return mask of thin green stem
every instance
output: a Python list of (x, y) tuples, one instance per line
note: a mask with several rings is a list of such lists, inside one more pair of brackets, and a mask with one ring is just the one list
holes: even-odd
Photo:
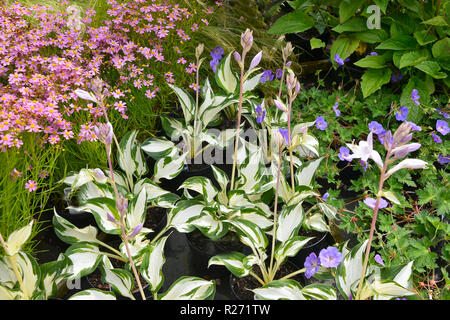
[(279, 159), (277, 171), (276, 192), (275, 192), (274, 213), (274, 223), (272, 233), (272, 244), (270, 260), (270, 265), (269, 270), (272, 270), (274, 257), (274, 253), (276, 240), (276, 233), (277, 219), (278, 195), (280, 180), (281, 168), (282, 154), (282, 150), (280, 147), (279, 154)]
[(279, 279), (279, 280), (283, 280), (288, 279), (298, 274), (303, 273), (306, 271), (306, 268), (304, 268), (299, 270), (298, 270), (287, 275)]
[(259, 277), (254, 273), (250, 271), (250, 273), (249, 274), (255, 278), (260, 284), (264, 286), (266, 283)]

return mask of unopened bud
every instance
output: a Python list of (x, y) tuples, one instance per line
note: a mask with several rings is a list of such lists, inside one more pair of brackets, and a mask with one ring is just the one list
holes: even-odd
[(250, 49), (253, 43), (253, 31), (249, 29), (245, 29), (247, 30), (241, 35), (241, 44), (244, 50), (242, 51), (247, 52), (250, 50)]
[(241, 57), (239, 53), (235, 51), (233, 55), (236, 62), (241, 63), (242, 61), (241, 62)]
[(410, 124), (406, 122), (403, 122), (396, 131), (393, 136), (393, 143), (394, 147), (396, 147), (400, 146), (406, 142), (403, 141), (406, 141), (408, 139), (410, 132), (412, 128)]
[(94, 127), (94, 132), (99, 140), (108, 146), (112, 144), (113, 134), (113, 130), (112, 126), (109, 122), (105, 124), (101, 124), (98, 126)]
[(107, 178), (101, 169), (97, 168), (96, 167), (93, 171), (93, 174), (96, 180), (97, 181), (101, 183), (102, 183), (106, 182)]
[(282, 57), (283, 55), (283, 60), (286, 61), (290, 55), (291, 55), (293, 51), (293, 47), (291, 43), (292, 42), (287, 42), (286, 46), (287, 47), (283, 48), (283, 52)]
[(120, 196), (119, 199), (116, 200), (116, 204), (117, 208), (118, 209), (120, 213), (125, 213), (128, 209), (128, 199), (124, 197)]
[(143, 227), (143, 224), (138, 224), (140, 225), (137, 225), (134, 229), (131, 234), (128, 235), (128, 238), (131, 238), (135, 236), (140, 232)]
[(199, 58), (203, 52), (204, 50), (204, 44), (202, 43), (198, 45), (196, 49), (196, 57)]
[(92, 90), (97, 97), (101, 97), (103, 95), (104, 83), (101, 79), (97, 77), (92, 82)]
[(114, 223), (117, 223), (117, 221), (113, 215), (109, 212), (107, 212), (107, 220)]

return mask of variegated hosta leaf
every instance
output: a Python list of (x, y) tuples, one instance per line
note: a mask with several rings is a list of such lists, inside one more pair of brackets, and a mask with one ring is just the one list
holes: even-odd
[(224, 171), (213, 165), (211, 165), (211, 166), (215, 179), (219, 185), (222, 191), (226, 190), (229, 180), (228, 176)]
[(123, 296), (135, 300), (134, 296), (132, 295), (132, 291), (134, 287), (134, 278), (132, 274), (128, 270), (120, 269), (115, 269), (110, 262), (108, 257), (104, 256), (102, 259), (103, 263), (101, 264), (102, 280), (104, 282), (110, 284), (113, 290)]
[(101, 260), (103, 254), (99, 250), (98, 245), (86, 242), (79, 242), (70, 246), (66, 251), (66, 255), (70, 260), (72, 264), (69, 268), (70, 275), (68, 278), (69, 280), (73, 280), (87, 275), (91, 273), (96, 269), (98, 265)]
[(201, 93), (201, 97), (203, 98), (203, 102), (200, 106), (199, 110), (198, 110), (201, 120), (201, 116), (206, 109), (211, 106), (214, 100), (214, 93), (212, 89), (208, 78), (207, 77), (202, 88)]
[(17, 300), (21, 299), (22, 295), (22, 293), (21, 292), (17, 290), (13, 290), (0, 284), (0, 300)]
[(117, 210), (115, 201), (113, 199), (105, 198), (94, 198), (86, 201), (86, 203), (76, 209), (84, 211), (91, 212), (94, 216), (97, 224), (102, 231), (109, 234), (120, 234), (121, 230), (118, 223), (112, 221), (108, 219), (108, 214), (114, 216), (117, 221), (120, 222), (119, 214)]
[(249, 200), (244, 190), (231, 190), (228, 194), (229, 199), (228, 200), (228, 206), (229, 206), (236, 209), (241, 208), (243, 208), (254, 207), (254, 206)]
[(197, 277), (183, 276), (175, 281), (165, 293), (158, 296), (158, 300), (212, 300), (214, 297), (216, 289), (215, 282), (213, 281), (208, 281)]
[[(130, 192), (131, 191), (125, 174), (122, 172), (114, 170), (113, 173), (114, 181), (117, 187), (119, 188), (119, 187), (123, 189), (123, 190), (127, 190), (127, 192)], [(109, 169), (106, 173), (106, 175), (110, 178), (111, 178)]]
[(183, 184), (178, 188), (180, 189), (184, 188), (185, 189), (192, 190), (202, 195), (207, 203), (209, 203), (214, 200), (214, 199), (218, 192), (217, 190), (212, 183), (210, 179), (203, 177), (191, 177), (187, 179), (183, 182)]
[(321, 213), (317, 213), (313, 215), (305, 218), (305, 226), (309, 229), (315, 230), (321, 232), (330, 232), (330, 229), (323, 216)]
[(229, 271), (237, 277), (244, 277), (248, 275), (251, 269), (244, 267), (243, 261), (246, 257), (245, 255), (239, 252), (232, 252), (230, 253), (226, 253), (217, 255), (210, 258), (208, 264), (208, 268), (212, 265), (222, 265), (226, 267)]
[(175, 207), (177, 202), (181, 198), (177, 195), (172, 193), (169, 193), (162, 195), (155, 199), (154, 199), (152, 203), (154, 207), (159, 207), (166, 208), (170, 209)]
[(313, 284), (306, 286), (302, 289), (302, 292), (306, 299), (311, 300), (315, 299), (316, 300), (337, 300), (337, 293), (336, 289), (329, 285), (317, 283), (318, 284)]
[(9, 258), (6, 256), (3, 257), (0, 257), (0, 284), (11, 289), (12, 289), (17, 280), (14, 272), (10, 265)]
[(21, 275), (23, 284), (23, 288), (27, 296), (30, 298), (34, 295), (39, 288), (40, 283), (41, 273), (39, 266), (36, 260), (30, 254), (23, 252), (18, 252), (12, 259), (16, 259), (16, 263), (19, 270), (19, 274)]
[(286, 258), (296, 256), (299, 251), (310, 241), (315, 238), (311, 237), (294, 236), (288, 240), (277, 245), (275, 251), (275, 257), (276, 259), (280, 264), (283, 263)]
[(176, 119), (170, 117), (166, 117), (161, 115), (160, 117), (162, 126), (168, 137), (174, 141), (176, 141), (176, 139), (179, 139), (184, 129), (185, 129), (183, 123)]
[(78, 228), (67, 220), (57, 214), (55, 207), (54, 209), (53, 224), (54, 230), (56, 234), (60, 239), (66, 243), (71, 244), (82, 241), (94, 243), (98, 242), (97, 241), (97, 229), (90, 225), (81, 229)]
[(88, 199), (95, 198), (103, 197), (110, 198), (114, 198), (114, 190), (112, 186), (108, 184), (98, 184), (94, 182), (88, 182), (80, 187), (77, 192), (76, 196), (79, 204), (85, 203)]
[(201, 202), (194, 200), (182, 200), (177, 203), (177, 206), (169, 211), (167, 218), (168, 222), (168, 226), (176, 228), (178, 232), (187, 233), (192, 231), (196, 228), (190, 223), (199, 217), (202, 213), (204, 206)]
[(84, 169), (86, 168), (82, 169), (77, 173), (72, 173), (67, 177), (63, 180), (63, 182), (69, 185), (70, 185), (72, 191), (78, 190), (77, 189), (86, 183), (94, 180), (95, 179), (93, 174), (92, 169)]
[[(376, 300), (385, 300), (392, 299), (393, 296), (402, 296), (413, 295), (411, 278), (413, 261), (412, 261), (405, 265), (393, 278), (391, 282), (394, 284), (388, 284), (388, 281), (380, 281), (373, 286), (374, 291), (378, 294), (373, 298)], [(388, 290), (390, 286), (394, 286), (392, 290)], [(408, 293), (403, 293), (408, 290)]]
[[(239, 101), (235, 99), (228, 97), (224, 97), (216, 96), (210, 106), (202, 111), (200, 111), (200, 118), (202, 122), (202, 126), (204, 130), (207, 126), (209, 124), (219, 115), (222, 110), (233, 104), (237, 104)], [(218, 145), (221, 146), (221, 144)]]
[(335, 219), (337, 212), (336, 208), (326, 203), (325, 203), (322, 202), (317, 204), (321, 212), (325, 213), (326, 216), (331, 220), (331, 219)]
[(303, 186), (299, 186), (301, 187), (297, 187), (295, 193), (292, 193), (289, 200), (287, 204), (290, 206), (295, 205), (301, 202), (305, 199), (312, 197), (317, 197), (321, 195), (311, 190), (307, 190), (303, 189), (307, 187)]
[(147, 202), (151, 202), (163, 196), (169, 195), (171, 196), (165, 200), (169, 201), (170, 197), (177, 196), (173, 194), (168, 191), (163, 189), (155, 183), (149, 179), (145, 178), (138, 181), (136, 183), (134, 187), (134, 194), (138, 194), (141, 190), (143, 188), (147, 189), (146, 190), (147, 198)]
[(264, 300), (307, 300), (302, 293), (302, 288), (300, 284), (294, 280), (287, 280), (275, 280), (264, 286), (260, 288), (254, 289), (252, 290), (259, 299)]
[(217, 140), (221, 149), (225, 149), (228, 148), (233, 145), (235, 137), (236, 131), (236, 129), (234, 128), (232, 129), (226, 129), (221, 131)]
[(302, 205), (303, 203), (301, 202), (296, 205), (287, 207), (285, 205), (278, 217), (278, 221), (276, 233), (277, 240), (283, 242), (287, 241), (298, 234), (298, 231), (302, 224), (305, 218), (305, 216)]
[(244, 93), (248, 91), (253, 91), (260, 82), (261, 78), (262, 77), (264, 73), (262, 72), (251, 78), (246, 80), (243, 85), (243, 91)]
[(255, 251), (258, 250), (262, 251), (266, 248), (268, 244), (268, 240), (266, 236), (262, 230), (255, 224), (249, 221), (241, 219), (235, 219), (226, 221), (235, 227), (239, 236), (240, 240), (246, 245), (252, 247)]
[(12, 256), (18, 253), (23, 245), (27, 242), (30, 236), (32, 231), (32, 227), (34, 220), (31, 220), (28, 225), (25, 226), (19, 229), (14, 231), (9, 235), (7, 240), (5, 244), (6, 246), (7, 251), (6, 253), (11, 256)]
[(243, 183), (239, 182), (238, 185), (238, 189), (246, 191), (248, 193), (252, 193), (257, 185), (261, 185), (261, 180), (263, 176), (262, 173), (261, 168), (263, 160), (262, 153), (261, 149), (259, 149), (255, 152), (251, 153), (248, 159), (248, 163), (240, 165), (240, 174), (244, 179)]
[(57, 286), (59, 282), (65, 279), (68, 275), (67, 270), (70, 265), (70, 262), (65, 255), (61, 253), (56, 261), (52, 261), (41, 265), (40, 267), (41, 271), (41, 286), (43, 289), (46, 300), (50, 297), (55, 295), (57, 291)]
[(310, 161), (306, 163), (301, 167), (297, 169), (297, 171), (295, 175), (297, 185), (311, 186), (311, 182), (312, 178), (321, 162), (323, 158), (323, 157), (318, 159)]
[(255, 224), (262, 230), (267, 231), (273, 227), (273, 220), (267, 217), (265, 213), (259, 208), (257, 207), (253, 207), (255, 208), (241, 209), (240, 212), (240, 217), (241, 219), (249, 221)]
[(220, 62), (217, 68), (215, 75), (216, 83), (223, 89), (230, 94), (234, 93), (237, 87), (238, 81), (237, 77), (234, 74), (231, 68), (231, 58), (232, 52), (230, 52), (227, 57)]
[(164, 178), (170, 180), (177, 176), (183, 169), (185, 160), (188, 153), (183, 153), (182, 155), (175, 157), (167, 157), (159, 159), (156, 163), (154, 169), (154, 173), (153, 180), (155, 183), (159, 183), (161, 178)]
[(125, 135), (119, 143), (119, 147), (121, 152), (117, 151), (117, 155), (118, 163), (121, 169), (126, 173), (127, 177), (131, 177), (134, 174), (138, 167), (138, 165), (135, 158), (138, 147), (136, 140), (136, 138), (138, 131), (134, 130), (125, 134)]
[[(148, 246), (150, 244), (150, 240), (146, 238), (145, 233), (140, 232), (138, 235), (129, 240), (128, 245), (130, 253), (133, 258), (133, 259), (137, 259), (144, 251)], [(120, 250), (122, 254), (123, 258), (128, 256), (124, 243), (123, 242), (120, 246)], [(138, 260), (134, 263), (139, 266), (139, 264)], [(148, 229), (151, 233), (154, 230)]]
[(228, 228), (226, 223), (222, 220), (217, 217), (215, 213), (216, 209), (205, 207), (203, 211), (201, 216), (191, 222), (192, 226), (194, 226), (198, 229), (207, 237), (211, 239), (216, 240), (221, 238), (228, 232)]
[(138, 225), (144, 225), (147, 209), (147, 197), (146, 188), (142, 188), (139, 194), (135, 195), (128, 207), (128, 211), (126, 217), (126, 223), (129, 231), (133, 231)]
[(342, 261), (337, 268), (336, 273), (336, 283), (337, 287), (343, 296), (348, 299), (352, 294), (354, 297), (352, 290), (355, 285), (359, 282), (362, 273), (363, 265), (363, 255), (366, 249), (368, 239), (361, 244), (351, 249), (349, 253), (345, 255)]
[(249, 255), (243, 259), (243, 264), (245, 268), (251, 270), (254, 264), (255, 265), (264, 265), (268, 257), (266, 253), (267, 252), (260, 251), (262, 252), (259, 252), (258, 256), (254, 254)]
[(116, 299), (115, 295), (111, 292), (104, 291), (97, 289), (89, 289), (77, 293), (71, 296), (68, 300), (116, 300)]
[(164, 251), (164, 246), (168, 236), (161, 238), (155, 243), (150, 246), (143, 255), (142, 262), (140, 266), (141, 273), (145, 280), (148, 282), (150, 291), (153, 293), (158, 292), (162, 285), (164, 281), (164, 276), (162, 270), (163, 266), (165, 262)]
[[(383, 300), (387, 298), (391, 299), (394, 297), (401, 297), (416, 294), (411, 290), (403, 287), (397, 283), (393, 281), (385, 281), (376, 279), (370, 286), (373, 291), (373, 295), (377, 296), (375, 300), (382, 300), (380, 297), (384, 298)], [(361, 299), (367, 298), (362, 296), (361, 296)]]
[(173, 148), (176, 148), (175, 144), (171, 141), (167, 140), (167, 138), (163, 137), (151, 137), (144, 141), (141, 146), (141, 149), (154, 159), (158, 160), (167, 156), (170, 154)]
[(169, 84), (168, 83), (169, 86), (176, 94), (180, 103), (180, 106), (183, 112), (183, 114), (185, 119), (185, 123), (188, 124), (192, 119), (194, 115), (195, 106), (195, 102), (193, 98), (185, 89)]

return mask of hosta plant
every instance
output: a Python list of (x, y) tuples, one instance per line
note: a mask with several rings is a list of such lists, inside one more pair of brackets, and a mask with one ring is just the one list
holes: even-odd
[(31, 235), (33, 220), (28, 225), (13, 232), (9, 236), (5, 241), (0, 234), (0, 240), (3, 251), (0, 257), (0, 300), (45, 300), (55, 296), (59, 287), (66, 279), (69, 275), (68, 271), (69, 261), (62, 253), (56, 261), (39, 265), (35, 258), (22, 250), (23, 245), (27, 242)]

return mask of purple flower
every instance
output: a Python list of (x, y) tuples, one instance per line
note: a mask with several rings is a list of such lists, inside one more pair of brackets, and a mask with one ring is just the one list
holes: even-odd
[(276, 77), (277, 79), (281, 79), (282, 75), (282, 69), (277, 69), (276, 72)]
[(334, 59), (334, 60), (338, 65), (343, 66), (344, 64), (344, 60), (339, 56), (340, 55), (336, 53)]
[(135, 236), (142, 230), (143, 226), (143, 224), (140, 224), (136, 226), (132, 232), (128, 237), (131, 238)]
[(274, 76), (271, 70), (268, 70), (264, 71), (260, 81), (262, 83), (264, 83), (268, 81), (272, 81), (274, 78)]
[(218, 59), (214, 59), (210, 61), (210, 65), (214, 73), (216, 72), (216, 69), (219, 63), (219, 60)]
[(318, 116), (315, 121), (316, 122), (316, 126), (319, 130), (323, 130), (322, 131), (326, 129), (327, 125), (327, 124), (323, 116)]
[(408, 299), (404, 298), (401, 299), (397, 297), (397, 298), (394, 299), (397, 300), (406, 300)]
[(417, 100), (420, 99), (420, 97), (418, 93), (418, 90), (417, 89), (413, 89), (411, 94), (411, 98), (416, 105), (420, 105), (420, 102)]
[(341, 112), (338, 108), (339, 107), (338, 102), (336, 102), (333, 107), (333, 109), (335, 112), (336, 117), (340, 116)]
[(265, 118), (266, 110), (263, 110), (261, 106), (262, 105), (258, 105), (255, 109), (256, 113), (257, 113), (257, 117), (256, 119), (257, 123), (259, 123), (263, 122), (264, 118)]
[(344, 256), (340, 253), (336, 247), (331, 246), (326, 249), (322, 249), (319, 254), (319, 258), (322, 266), (328, 268), (333, 268), (338, 266), (342, 260)]
[(306, 278), (309, 279), (319, 270), (320, 262), (320, 260), (314, 252), (313, 251), (305, 260), (304, 267), (306, 268), (305, 275)]
[(362, 166), (364, 171), (367, 171), (368, 163), (368, 162), (361, 159), (360, 158), (359, 162), (361, 166)]
[(442, 165), (446, 164), (450, 162), (450, 155), (448, 154), (444, 156), (443, 154), (440, 154), (437, 161), (438, 161), (438, 163)]
[(404, 107), (399, 108), (398, 113), (395, 114), (396, 119), (399, 121), (405, 121), (407, 117), (409, 110), (406, 106), (402, 106)]
[(375, 121), (373, 121), (368, 124), (369, 130), (375, 132), (373, 133), (379, 135), (381, 134), (382, 136), (385, 131), (382, 125), (379, 123)]
[[(366, 205), (373, 209), (375, 209), (376, 201), (376, 199), (369, 197), (365, 199), (364, 202)], [(380, 209), (384, 208), (388, 206), (388, 202), (386, 201), (382, 198), (380, 198), (379, 206), (378, 208)]]
[(401, 72), (398, 72), (391, 75), (391, 81), (395, 83), (396, 82), (402, 79), (403, 78), (403, 74), (402, 76)]
[(374, 260), (381, 265), (384, 266), (384, 263), (382, 258), (380, 254), (376, 254), (374, 257)]
[(350, 156), (350, 150), (348, 148), (344, 147), (340, 147), (338, 156), (341, 161), (347, 161), (351, 162), (352, 160), (352, 158)]
[(432, 139), (437, 143), (442, 143), (442, 139), (437, 135), (438, 134), (432, 133)]
[(287, 145), (289, 145), (289, 136), (288, 129), (279, 129), (279, 133), (283, 136), (284, 140), (284, 144)]
[(409, 124), (410, 124), (412, 132), (413, 131), (422, 131), (422, 128), (414, 123), (409, 121), (404, 121)]
[(444, 120), (437, 120), (436, 125), (436, 130), (440, 133), (445, 136), (450, 130), (448, 126), (448, 123)]
[(223, 54), (224, 54), (224, 49), (222, 47), (218, 46), (216, 46), (211, 52), (210, 54), (214, 61), (215, 60), (219, 60), (221, 59)]
[(322, 197), (323, 200), (326, 201), (327, 201), (327, 200), (329, 197), (330, 196), (328, 192), (326, 192)]
[(372, 52), (368, 55), (372, 56), (376, 56), (379, 54), (376, 52)]

